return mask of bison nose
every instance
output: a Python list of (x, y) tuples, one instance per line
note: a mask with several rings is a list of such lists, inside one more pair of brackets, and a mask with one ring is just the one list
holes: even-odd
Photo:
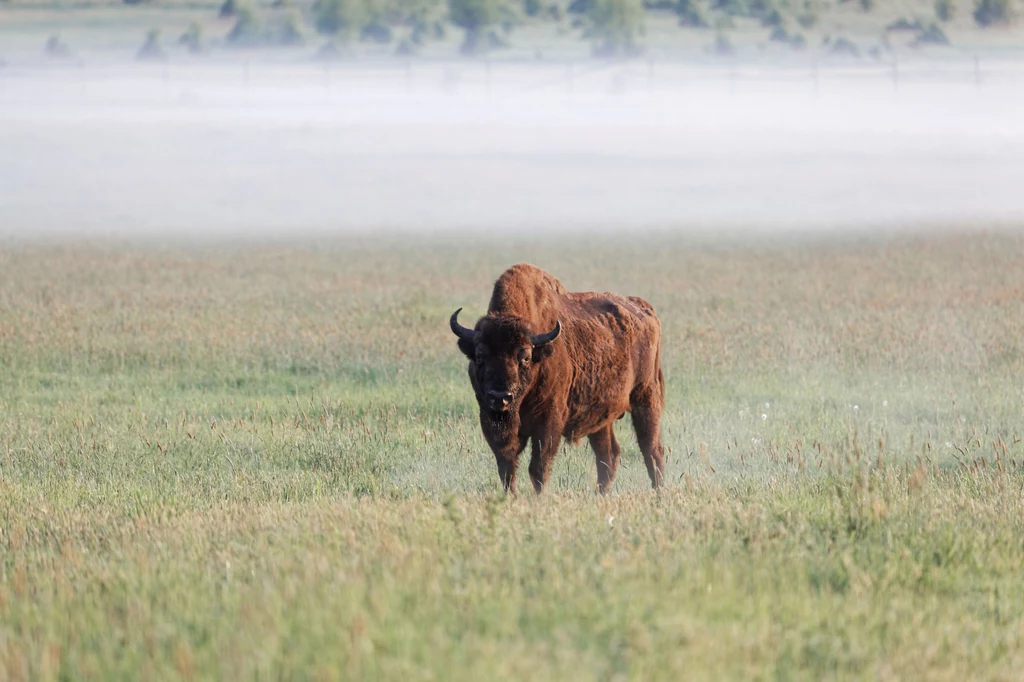
[(489, 390), (487, 393), (488, 401), (493, 409), (501, 409), (509, 406), (512, 401), (512, 393), (505, 391), (501, 391)]

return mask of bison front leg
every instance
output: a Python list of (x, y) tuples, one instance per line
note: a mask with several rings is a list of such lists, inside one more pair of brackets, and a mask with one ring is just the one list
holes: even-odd
[(589, 441), (596, 457), (597, 466), (598, 488), (600, 493), (604, 494), (608, 492), (615, 478), (620, 456), (620, 447), (615, 437), (613, 426), (610, 422), (606, 427), (589, 436)]
[(540, 494), (548, 480), (552, 463), (556, 455), (561, 436), (561, 430), (553, 427), (546, 430), (543, 435), (534, 436), (532, 440), (532, 451), (529, 472), (536, 493)]
[(518, 441), (518, 447), (508, 448), (492, 447), (495, 456), (500, 480), (506, 493), (513, 495), (517, 495), (516, 481), (516, 474), (518, 466), (519, 456), (525, 448), (527, 441), (525, 438)]

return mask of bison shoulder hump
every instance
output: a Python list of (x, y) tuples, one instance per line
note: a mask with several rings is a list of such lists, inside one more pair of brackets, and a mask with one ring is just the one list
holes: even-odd
[(639, 314), (643, 316), (657, 318), (656, 312), (653, 306), (648, 302), (642, 298), (630, 295), (629, 300), (636, 305)]

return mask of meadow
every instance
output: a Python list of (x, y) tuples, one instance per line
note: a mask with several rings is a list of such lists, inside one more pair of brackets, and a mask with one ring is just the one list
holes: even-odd
[[(892, 235), (715, 238), (669, 233), (401, 237), (384, 235), (235, 242), (36, 240), (12, 237), (0, 245), (0, 678), (11, 680), (401, 679), (664, 680), (1012, 680), (1024, 665), (1024, 237), (1018, 232), (946, 231)], [(562, 447), (548, 491), (506, 499), (478, 425), (475, 404), (447, 318), (460, 305), (466, 322), (484, 312), (494, 278), (519, 260), (547, 268), (573, 290), (616, 291), (643, 296), (657, 308), (665, 329), (667, 487), (652, 492), (627, 418), (616, 427), (624, 455), (612, 495), (597, 496), (594, 459), (587, 445)]]

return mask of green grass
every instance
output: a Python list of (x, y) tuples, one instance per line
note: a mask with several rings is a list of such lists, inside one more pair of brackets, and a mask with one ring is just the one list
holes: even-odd
[[(1022, 237), (1006, 233), (736, 245), (652, 233), (635, 237), (521, 238), (499, 244), (483, 240), (366, 238), (307, 245), (5, 244), (0, 251), (0, 679), (708, 679), (1015, 679), (1024, 661), (1024, 578), (1024, 385)], [(585, 446), (563, 448), (545, 496), (504, 500), (446, 316), (465, 305), (467, 321), (484, 310), (491, 284), (503, 268), (524, 259), (551, 270), (571, 289), (612, 290), (644, 296), (656, 306), (665, 327), (667, 489), (652, 493), (627, 419), (618, 425), (625, 456), (612, 496), (596, 496), (593, 456)]]

